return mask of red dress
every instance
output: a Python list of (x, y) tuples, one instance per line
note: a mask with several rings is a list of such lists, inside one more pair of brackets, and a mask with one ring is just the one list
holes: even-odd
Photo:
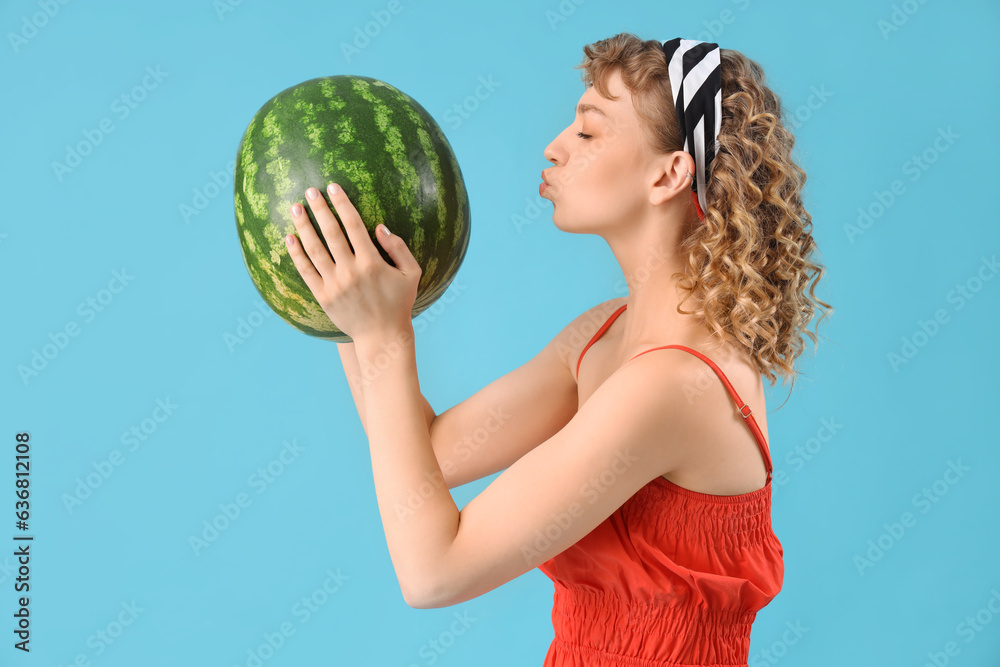
[[(543, 667), (735, 667), (748, 665), (751, 626), (758, 610), (767, 605), (781, 589), (784, 571), (782, 546), (772, 530), (770, 513), (772, 465), (765, 440), (753, 416), (717, 365), (698, 351), (679, 345), (665, 345), (641, 352), (670, 348), (684, 349), (708, 363), (722, 380), (756, 439), (768, 472), (765, 486), (753, 492), (728, 497), (692, 491), (658, 475), (592, 531), (569, 548), (537, 567), (554, 582), (552, 620), (555, 636), (546, 655)], [(622, 306), (606, 321), (583, 350), (582, 356), (627, 306)]]

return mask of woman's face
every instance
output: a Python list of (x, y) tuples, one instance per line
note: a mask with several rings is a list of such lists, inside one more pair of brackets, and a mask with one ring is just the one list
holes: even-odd
[(549, 186), (540, 188), (540, 195), (554, 202), (553, 221), (557, 228), (566, 231), (593, 233), (624, 220), (634, 219), (648, 202), (648, 184), (642, 178), (652, 153), (634, 110), (631, 94), (623, 85), (619, 74), (616, 70), (608, 77), (609, 91), (617, 100), (603, 98), (591, 85), (580, 98), (573, 123), (564, 129), (545, 149), (544, 157), (554, 164), (541, 174)]

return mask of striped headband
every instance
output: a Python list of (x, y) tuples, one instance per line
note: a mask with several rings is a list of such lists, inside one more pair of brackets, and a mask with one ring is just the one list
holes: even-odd
[(718, 44), (679, 38), (663, 41), (663, 50), (668, 66), (668, 71), (679, 128), (684, 140), (683, 150), (691, 154), (695, 160), (696, 170), (693, 186), (693, 195), (699, 219), (704, 220), (707, 205), (705, 195), (710, 167), (718, 148), (718, 138), (721, 122), (721, 58)]

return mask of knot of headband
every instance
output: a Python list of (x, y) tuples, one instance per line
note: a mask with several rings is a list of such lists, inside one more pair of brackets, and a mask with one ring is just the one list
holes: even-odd
[(684, 140), (683, 150), (692, 155), (696, 165), (696, 174), (693, 178), (693, 196), (699, 219), (704, 219), (707, 208), (705, 197), (710, 166), (718, 148), (718, 138), (721, 122), (721, 58), (718, 44), (679, 38), (663, 41), (662, 47), (668, 66), (668, 71), (679, 128)]

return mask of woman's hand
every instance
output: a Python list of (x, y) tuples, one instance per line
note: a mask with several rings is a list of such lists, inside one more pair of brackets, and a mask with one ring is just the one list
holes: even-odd
[(328, 188), (331, 201), (350, 238), (350, 247), (334, 215), (317, 189), (309, 188), (306, 192), (307, 201), (330, 249), (326, 249), (301, 205), (297, 203), (291, 207), (292, 217), (301, 242), (291, 233), (285, 240), (295, 266), (317, 301), (335, 325), (354, 340), (404, 330), (411, 325), (411, 315), (422, 270), (403, 240), (397, 236), (387, 235), (388, 229), (380, 224), (376, 234), (381, 244), (396, 266), (390, 266), (378, 252), (361, 217), (342, 189), (332, 182)]

